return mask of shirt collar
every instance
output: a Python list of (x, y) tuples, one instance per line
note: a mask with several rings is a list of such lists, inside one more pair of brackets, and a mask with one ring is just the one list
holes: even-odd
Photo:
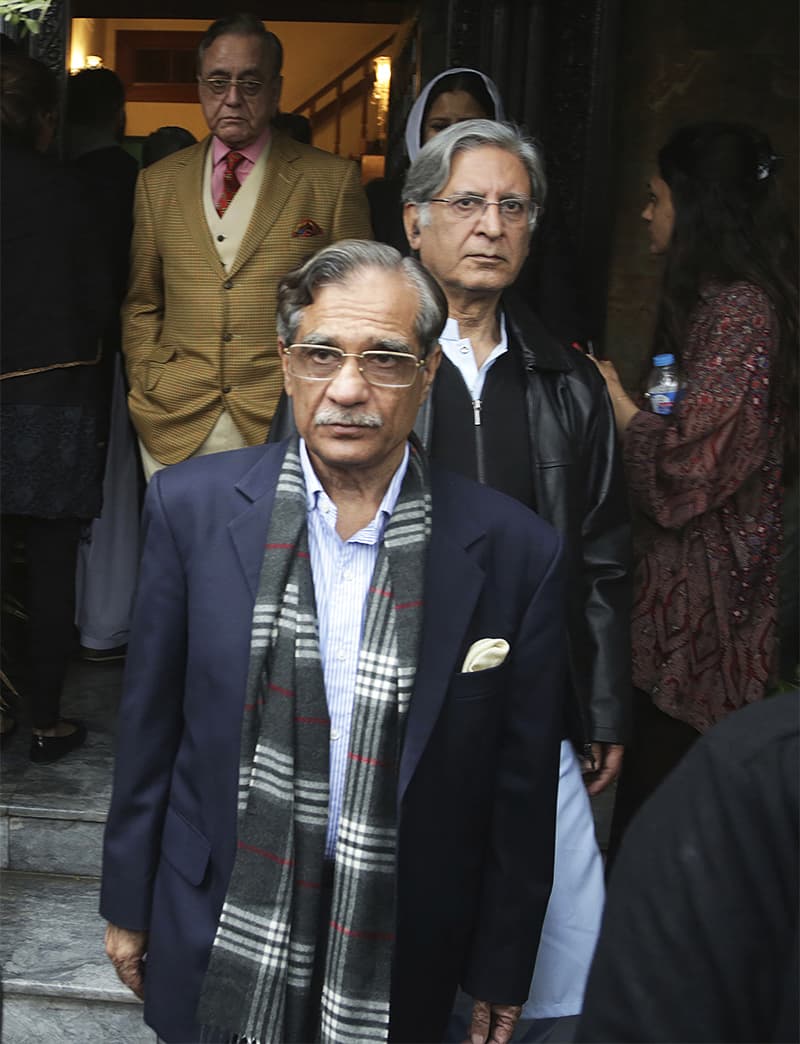
[(230, 151), (236, 151), (253, 164), (257, 161), (267, 143), (270, 139), (271, 133), (269, 125), (256, 140), (247, 146), (237, 149), (232, 149), (215, 136), (213, 138), (213, 163), (215, 167), (225, 159)]
[[(449, 315), (439, 338), (440, 342), (444, 341), (462, 343), (470, 343), (469, 338), (463, 338), (460, 336), (458, 320)], [(506, 350), (508, 346), (508, 342), (505, 315), (503, 311), (500, 311), (500, 339), (493, 352), (498, 352), (498, 349), (502, 350)]]
[[(374, 529), (376, 534), (376, 540), (381, 538), (386, 525), (395, 508), (409, 462), (409, 445), (406, 441), (403, 457), (388, 486), (373, 520), (362, 532)], [(308, 513), (320, 510), (323, 502), (333, 508), (333, 522), (335, 528), (335, 507), (328, 497), (312, 465), (304, 439), (300, 438), (299, 443), (299, 454), (305, 483), (307, 508)], [(359, 534), (355, 534), (351, 539), (355, 540)]]

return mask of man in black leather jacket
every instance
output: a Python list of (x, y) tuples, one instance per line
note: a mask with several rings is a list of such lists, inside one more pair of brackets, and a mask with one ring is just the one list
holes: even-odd
[[(582, 767), (589, 795), (601, 792), (619, 774), (630, 714), (630, 526), (611, 403), (594, 367), (581, 353), (554, 340), (524, 302), (510, 290), (527, 255), (546, 191), (543, 164), (536, 146), (511, 125), (476, 119), (452, 125), (428, 141), (409, 170), (403, 192), (405, 229), (410, 244), (446, 293), (449, 317), (440, 339), (443, 356), (432, 393), (417, 418), (416, 429), (434, 461), (506, 493), (538, 512), (565, 535), (570, 570), (568, 634), (572, 685), (561, 752), (554, 880), (529, 997), (521, 1017), (539, 1022), (518, 1039), (541, 1039), (542, 1021), (578, 1014), (603, 904), (602, 869), (590, 806), (581, 778)], [(465, 1000), (459, 997), (447, 1039), (463, 1039)]]
[(570, 646), (574, 697), (570, 711), (569, 733), (587, 762), (595, 761), (588, 791), (598, 793), (617, 776), (628, 729), (630, 696), (630, 534), (628, 509), (610, 402), (593, 366), (577, 351), (555, 342), (524, 302), (508, 290), (526, 256), (545, 191), (541, 159), (533, 143), (509, 126), (487, 121), (471, 121), (454, 125), (428, 143), (408, 173), (403, 196), (408, 240), (447, 294), (450, 318), (441, 338), (444, 357), (433, 393), (418, 417), (417, 431), (433, 457), (446, 466), (492, 485), (529, 505), (566, 535), (571, 564)]

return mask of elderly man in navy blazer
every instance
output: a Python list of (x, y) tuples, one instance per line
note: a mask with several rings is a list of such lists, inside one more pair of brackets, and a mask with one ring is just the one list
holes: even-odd
[(507, 1042), (526, 996), (552, 880), (555, 808), (565, 668), (562, 550), (555, 531), (511, 498), (429, 466), (410, 432), (439, 363), (438, 337), (447, 315), (437, 284), (414, 261), (381, 244), (347, 241), (325, 248), (284, 280), (279, 291), (278, 332), (287, 392), (292, 398), (299, 439), (196, 459), (156, 475), (148, 491), (141, 577), (123, 692), (113, 799), (106, 831), (101, 911), (109, 922), (105, 946), (121, 978), (144, 1000), (144, 1018), (165, 1041), (434, 1041), (442, 1038), (457, 985), (474, 997), (472, 1040)]

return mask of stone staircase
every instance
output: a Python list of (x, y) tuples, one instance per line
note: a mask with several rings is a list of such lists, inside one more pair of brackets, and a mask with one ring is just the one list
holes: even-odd
[(79, 1041), (88, 1044), (156, 1044), (156, 1035), (143, 1024), (140, 1002), (119, 982), (103, 948), (104, 923), (97, 912), (103, 829), (110, 797), (113, 756), (113, 733), (122, 673), (121, 665), (87, 665), (74, 663), (61, 701), (63, 715), (83, 718), (90, 732), (85, 747), (51, 766), (33, 765), (28, 758), (29, 733), (23, 722), (3, 753), (0, 807), (0, 883), (2, 890), (0, 953), (3, 979), (2, 1044), (30, 1044)]

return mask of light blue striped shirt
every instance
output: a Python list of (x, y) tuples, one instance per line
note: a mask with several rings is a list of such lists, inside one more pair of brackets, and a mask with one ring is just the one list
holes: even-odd
[(309, 549), (316, 602), (323, 673), (330, 720), (330, 796), (326, 854), (331, 859), (334, 854), (348, 761), (349, 741), (360, 647), (366, 600), (385, 527), (395, 507), (408, 464), (409, 449), (407, 444), (402, 461), (392, 478), (374, 519), (365, 527), (344, 542), (336, 532), (337, 508), (325, 492), (312, 466), (304, 440), (300, 439), (299, 453), (306, 487)]

